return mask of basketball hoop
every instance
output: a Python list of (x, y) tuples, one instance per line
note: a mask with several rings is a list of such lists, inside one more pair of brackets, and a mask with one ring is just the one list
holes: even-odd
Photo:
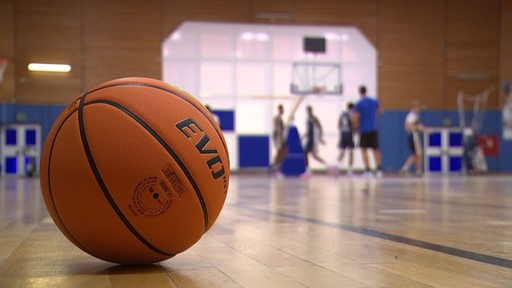
[(7, 58), (4, 58), (0, 57), (0, 82), (4, 81), (3, 80), (4, 74), (6, 70), (8, 63), (8, 62)]
[(313, 88), (313, 92), (316, 93), (324, 93), (322, 92), (326, 91), (326, 87), (324, 86), (318, 85), (314, 85)]
[(333, 62), (292, 62), (292, 73), (290, 87), (290, 93), (297, 95), (334, 95), (338, 96), (342, 94), (341, 75), (341, 64)]
[[(479, 133), (483, 123), (485, 114), (485, 109), (490, 93), (494, 92), (494, 88), (492, 87), (488, 89), (477, 95), (473, 96), (468, 95), (460, 91), (457, 96), (457, 101), (459, 113), (459, 118), (461, 129), (469, 129), (475, 134)], [(472, 110), (466, 111), (465, 106), (466, 101), (473, 105)], [(472, 117), (469, 124), (466, 121), (466, 117), (468, 116)], [(465, 114), (469, 111), (469, 116)]]

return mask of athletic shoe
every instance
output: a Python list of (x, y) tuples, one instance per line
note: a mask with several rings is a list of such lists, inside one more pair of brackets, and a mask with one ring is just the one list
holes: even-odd
[(335, 175), (336, 177), (339, 173), (339, 171), (337, 167), (335, 166), (328, 166), (327, 169), (328, 174)]
[(311, 171), (308, 170), (298, 176), (301, 178), (306, 179), (310, 178), (312, 174)]
[(370, 172), (372, 171), (366, 171), (362, 173), (362, 176), (366, 178), (370, 178), (374, 175)]

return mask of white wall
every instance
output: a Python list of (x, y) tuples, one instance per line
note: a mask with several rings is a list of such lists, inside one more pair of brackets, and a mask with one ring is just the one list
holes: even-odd
[[(338, 154), (336, 146), (338, 139), (337, 118), (348, 102), (358, 100), (357, 88), (363, 83), (367, 86), (369, 94), (375, 96), (377, 80), (376, 64), (377, 60), (376, 49), (357, 28), (348, 26), (304, 26), (190, 22), (185, 22), (165, 40), (162, 46), (163, 59), (162, 63), (163, 80), (174, 84), (194, 95), (202, 102), (209, 105), (214, 109), (227, 109), (236, 111), (236, 133), (225, 133), (231, 159), (232, 169), (237, 169), (238, 159), (237, 134), (268, 135), (272, 132), (272, 118), (278, 104), (284, 104), (286, 114), (290, 110), (298, 96), (290, 94), (289, 88), (292, 80), (292, 62), (302, 61), (339, 63), (341, 68), (341, 81), (344, 92), (342, 96), (324, 95), (308, 95), (296, 113), (295, 122), (301, 134), (305, 130), (305, 105), (312, 105), (324, 128), (326, 144), (319, 153), (329, 162), (333, 162)], [(324, 36), (327, 40), (327, 50), (325, 54), (312, 55), (303, 51), (303, 40), (304, 36)], [(360, 154), (356, 153), (356, 166), (361, 167)], [(311, 160), (312, 169), (322, 167)]]

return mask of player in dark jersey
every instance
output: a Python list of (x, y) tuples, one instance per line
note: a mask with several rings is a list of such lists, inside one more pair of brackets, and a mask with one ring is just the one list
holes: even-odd
[(354, 104), (351, 102), (347, 104), (347, 110), (341, 113), (338, 122), (338, 126), (340, 138), (338, 143), (338, 147), (340, 152), (337, 161), (337, 166), (339, 167), (345, 155), (345, 151), (349, 152), (348, 153), (347, 175), (352, 175), (353, 157), (353, 150), (355, 146), (353, 138), (352, 113), (353, 113)]
[(306, 167), (306, 171), (302, 176), (308, 176), (312, 173), (309, 169), (309, 155), (311, 154), (315, 160), (323, 164), (328, 168), (325, 160), (321, 158), (318, 154), (318, 148), (319, 144), (325, 144), (323, 137), (323, 131), (320, 122), (313, 112), (313, 108), (311, 106), (307, 106), (307, 124), (305, 136), (304, 154), (304, 158)]
[(278, 114), (274, 116), (273, 121), (273, 128), (272, 137), (274, 145), (276, 152), (274, 160), (271, 168), (273, 172), (277, 171), (280, 165), (284, 159), (288, 151), (286, 143), (285, 134), (285, 125), (283, 119), (284, 109), (282, 104), (279, 104), (277, 108), (278, 108)]

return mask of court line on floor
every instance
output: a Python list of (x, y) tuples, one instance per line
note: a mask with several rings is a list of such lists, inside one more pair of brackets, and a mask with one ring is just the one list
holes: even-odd
[(512, 260), (460, 249), (424, 241), (379, 231), (367, 228), (349, 225), (347, 224), (334, 223), (309, 217), (305, 217), (288, 213), (268, 210), (249, 206), (243, 204), (229, 203), (231, 205), (248, 210), (261, 213), (278, 216), (286, 218), (320, 225), (335, 228), (342, 230), (387, 240), (420, 248), (467, 259), (502, 267), (508, 268), (512, 268)]

